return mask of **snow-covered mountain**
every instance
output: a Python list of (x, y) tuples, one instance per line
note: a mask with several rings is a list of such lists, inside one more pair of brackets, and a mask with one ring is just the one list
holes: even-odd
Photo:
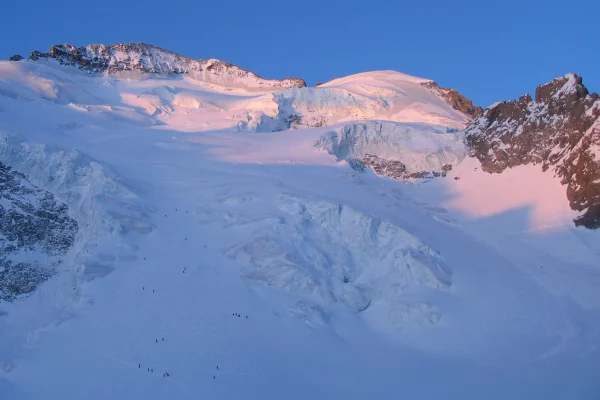
[(306, 88), (302, 80), (266, 80), (253, 73), (217, 60), (193, 60), (147, 44), (52, 46), (51, 51), (0, 63), (0, 398), (20, 400), (45, 398), (178, 399), (217, 398), (353, 399), (376, 398), (596, 399), (600, 389), (596, 371), (600, 365), (600, 238), (597, 231), (572, 224), (585, 210), (573, 206), (574, 198), (593, 203), (597, 101), (573, 74), (538, 88), (538, 100), (501, 103), (483, 111), (454, 90), (443, 88), (433, 81), (390, 71), (367, 72)]
[[(433, 81), (414, 77), (393, 71), (383, 71), (359, 74), (331, 81), (313, 88), (305, 87), (303, 81), (267, 81), (252, 73), (226, 63), (191, 59), (145, 44), (118, 45), (92, 45), (79, 48), (69, 45), (56, 45), (47, 53), (34, 52), (28, 61), (15, 57), (18, 62), (4, 68), (27, 88), (26, 98), (42, 97), (51, 101), (78, 107), (94, 114), (107, 113), (146, 125), (164, 125), (187, 131), (229, 130), (233, 128), (247, 132), (267, 132), (306, 128), (333, 126), (332, 134), (339, 130), (337, 124), (346, 123), (350, 130), (356, 121), (376, 119), (404, 123), (399, 125), (384, 123), (384, 133), (379, 132), (378, 147), (369, 146), (370, 161), (365, 164), (379, 171), (388, 170), (379, 166), (397, 161), (404, 162), (406, 174), (387, 174), (399, 178), (440, 175), (449, 167), (456, 165), (464, 158), (463, 145), (456, 135), (437, 135), (446, 132), (455, 132), (465, 127), (482, 110), (454, 90), (442, 88)], [(415, 135), (405, 135), (405, 139), (421, 149), (408, 158), (400, 156), (399, 147), (394, 143), (397, 132), (407, 129), (422, 138), (430, 134), (431, 145), (416, 144)], [(72, 66), (89, 74), (65, 74), (60, 65)], [(0, 89), (10, 96), (17, 96), (9, 81)], [(102, 81), (102, 91), (96, 91), (98, 81)], [(148, 80), (148, 74), (162, 78)], [(128, 71), (128, 75), (120, 80), (121, 74)]]

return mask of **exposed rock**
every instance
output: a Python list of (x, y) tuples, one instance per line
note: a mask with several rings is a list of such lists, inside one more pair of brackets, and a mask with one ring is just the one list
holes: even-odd
[(596, 229), (600, 227), (600, 204), (594, 204), (590, 206), (584, 214), (574, 220), (576, 226), (584, 226), (592, 229)]
[(305, 81), (303, 79), (299, 78), (285, 78), (295, 83), (292, 85), (299, 88), (307, 87), (307, 85)]
[(41, 59), (53, 59), (64, 65), (71, 65), (91, 73), (113, 73), (125, 71), (138, 71), (144, 73), (153, 73), (166, 75), (177, 74), (183, 74), (206, 71), (223, 79), (243, 80), (245, 84), (254, 87), (273, 87), (277, 88), (306, 87), (305, 81), (298, 78), (291, 78), (280, 80), (267, 80), (249, 71), (225, 62), (213, 59), (203, 60), (194, 60), (155, 46), (143, 43), (129, 43), (107, 45), (95, 44), (79, 47), (68, 44), (52, 45), (48, 52), (33, 51), (28, 58), (34, 61)]
[(421, 85), (433, 90), (439, 94), (452, 108), (462, 113), (471, 119), (483, 115), (483, 109), (478, 106), (474, 106), (471, 100), (469, 100), (461, 94), (456, 91), (457, 90), (444, 88), (433, 81), (422, 82)]
[(378, 219), (343, 205), (323, 201), (315, 202), (292, 196), (280, 195), (278, 207), (286, 218), (278, 218), (229, 249), (225, 254), (231, 259), (243, 261), (239, 263), (246, 278), (288, 291), (310, 295), (307, 299), (320, 299), (319, 304), (325, 308), (316, 309), (307, 304), (294, 307), (293, 315), (309, 322), (321, 322), (330, 305), (340, 304), (356, 314), (362, 312), (376, 303), (394, 313), (397, 306), (402, 303), (402, 292), (418, 287), (426, 287), (433, 290), (445, 291), (452, 286), (452, 272), (440, 255), (430, 247), (400, 227), (390, 222)]
[(0, 163), (0, 301), (11, 301), (34, 290), (38, 284), (52, 276), (55, 267), (61, 261), (57, 257), (63, 255), (73, 244), (78, 228), (76, 221), (68, 216), (66, 206), (57, 202), (51, 193), (37, 188), (29, 183), (25, 176)]
[(350, 164), (353, 169), (360, 171), (363, 171), (356, 166), (359, 165), (371, 168), (378, 176), (386, 176), (396, 180), (429, 179), (439, 177), (446, 177), (448, 171), (452, 170), (452, 165), (446, 165), (442, 166), (442, 171), (426, 171), (410, 172), (406, 170), (406, 166), (401, 162), (396, 160), (390, 160), (371, 154), (366, 154), (362, 160), (351, 160)]
[(366, 166), (372, 168), (374, 172), (378, 175), (387, 176), (396, 179), (402, 179), (406, 171), (406, 167), (401, 161), (387, 160), (383, 159), (375, 155), (367, 154), (363, 156), (362, 163)]
[(9, 61), (19, 61), (25, 59), (22, 56), (17, 54), (18, 55), (14, 55), (9, 58)]
[(576, 220), (576, 224), (592, 228), (600, 228), (600, 96), (595, 93), (590, 94), (583, 84), (581, 77), (575, 74), (570, 74), (537, 87), (534, 101), (528, 93), (517, 100), (498, 103), (486, 109), (482, 116), (472, 121), (465, 131), (467, 143), (470, 149), (470, 154), (480, 160), (484, 172), (499, 173), (508, 168), (529, 164), (541, 164), (543, 170), (551, 170), (561, 178), (561, 182), (567, 186), (567, 197), (573, 210), (582, 211), (586, 210), (585, 214)]

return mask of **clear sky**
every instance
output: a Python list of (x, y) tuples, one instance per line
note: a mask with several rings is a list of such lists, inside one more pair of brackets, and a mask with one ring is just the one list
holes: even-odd
[(55, 43), (71, 43), (78, 46), (92, 43), (145, 42), (195, 58), (216, 58), (233, 63), (268, 78), (303, 77), (309, 85), (358, 72), (389, 69), (436, 80), (441, 85), (457, 89), (478, 104), (485, 106), (497, 101), (510, 99), (535, 90), (535, 86), (570, 72), (581, 74), (590, 91), (600, 91), (600, 0), (503, 0), (499, 1), (479, 0), (306, 0), (302, 1), (268, 0), (151, 0), (139, 1), (117, 0), (88, 1), (74, 0), (0, 0), (0, 58), (5, 59), (16, 53), (26, 56), (34, 49), (45, 50)]

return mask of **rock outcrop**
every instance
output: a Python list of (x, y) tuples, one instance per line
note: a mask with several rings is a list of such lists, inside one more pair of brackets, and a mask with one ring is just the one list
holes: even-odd
[(395, 160), (391, 160), (372, 154), (365, 154), (361, 160), (350, 160), (350, 164), (353, 169), (360, 171), (367, 167), (373, 170), (376, 175), (388, 177), (397, 180), (401, 180), (424, 179), (440, 177), (446, 177), (448, 171), (452, 170), (452, 165), (448, 164), (441, 166), (440, 170), (430, 171), (407, 171), (406, 165), (399, 161)]
[(581, 77), (575, 74), (569, 74), (537, 87), (534, 100), (528, 93), (517, 100), (498, 103), (487, 108), (482, 116), (472, 121), (465, 131), (466, 140), (471, 155), (478, 158), (484, 171), (492, 173), (500, 173), (507, 168), (529, 164), (540, 164), (542, 168), (555, 173), (566, 187), (566, 193), (572, 209), (584, 212), (574, 223), (591, 228), (600, 228), (600, 96), (595, 93), (590, 94), (583, 84)]
[(455, 90), (441, 87), (434, 81), (429, 81), (421, 83), (421, 85), (434, 91), (450, 105), (454, 109), (462, 113), (471, 119), (481, 116), (483, 114), (483, 110), (481, 107), (473, 105), (472, 101), (468, 99)]
[(25, 176), (0, 163), (0, 301), (11, 301), (33, 291), (38, 284), (51, 277), (62, 256), (73, 245), (78, 228), (77, 222), (68, 215), (66, 206), (57, 202), (51, 193), (37, 188), (27, 181)]
[(16, 54), (16, 55), (11, 56), (9, 59), (9, 61), (14, 61), (12, 62), (20, 61), (24, 59), (21, 55)]
[(42, 59), (53, 59), (64, 65), (71, 65), (91, 73), (113, 73), (129, 71), (168, 75), (177, 74), (200, 73), (208, 74), (211, 81), (228, 80), (243, 81), (246, 86), (261, 88), (277, 88), (306, 87), (305, 81), (298, 78), (291, 78), (280, 80), (267, 80), (249, 71), (225, 62), (213, 59), (201, 60), (195, 60), (158, 47), (143, 43), (130, 43), (109, 45), (95, 44), (79, 47), (68, 44), (52, 45), (48, 52), (33, 51), (28, 58), (34, 61)]

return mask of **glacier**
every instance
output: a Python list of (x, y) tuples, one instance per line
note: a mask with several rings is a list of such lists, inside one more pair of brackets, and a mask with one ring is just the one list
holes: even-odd
[[(103, 398), (125, 399), (270, 398), (469, 398), (594, 399), (600, 391), (596, 370), (600, 364), (600, 240), (597, 232), (572, 226), (573, 215), (559, 180), (535, 165), (521, 166), (499, 175), (485, 174), (477, 160), (467, 156), (461, 131), (469, 119), (424, 84), (431, 81), (389, 71), (353, 75), (313, 88), (283, 88), (203, 79), (192, 74), (112, 73), (90, 72), (49, 58), (36, 61), (0, 62), (0, 160), (63, 203), (79, 228), (72, 246), (61, 256), (58, 271), (23, 300), (0, 302), (0, 397), (13, 400)], [(394, 180), (353, 162), (367, 157), (403, 164), (403, 172), (445, 173), (437, 179)]]

